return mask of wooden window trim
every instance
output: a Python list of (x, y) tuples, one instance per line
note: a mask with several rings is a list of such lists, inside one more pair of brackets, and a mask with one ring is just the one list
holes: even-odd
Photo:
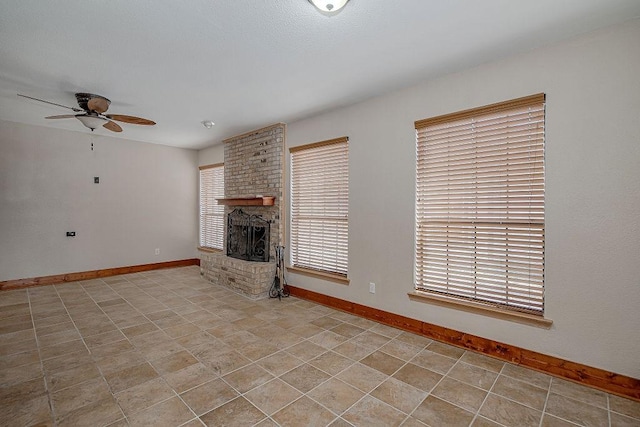
[(483, 303), (460, 299), (453, 296), (438, 295), (425, 292), (415, 291), (408, 293), (410, 300), (439, 305), (474, 313), (486, 315), (497, 318), (545, 328), (549, 329), (554, 324), (552, 320), (541, 316), (493, 306)]
[(299, 267), (293, 266), (287, 266), (287, 271), (294, 273), (327, 280), (346, 285), (349, 285), (350, 279), (345, 276), (340, 274), (327, 272)]

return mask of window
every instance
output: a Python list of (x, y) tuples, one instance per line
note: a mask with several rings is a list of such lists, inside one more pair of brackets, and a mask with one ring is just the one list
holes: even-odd
[(289, 149), (291, 156), (291, 261), (293, 266), (346, 276), (348, 263), (348, 138), (345, 137)]
[(224, 220), (224, 205), (218, 205), (216, 199), (224, 198), (224, 168), (223, 164), (214, 164), (216, 165), (200, 166), (200, 236), (199, 243), (200, 247), (205, 248), (223, 250), (224, 232), (225, 227)]
[(415, 122), (417, 138), (416, 227), (416, 290), (471, 300), (509, 309), (542, 315), (544, 307), (544, 151), (545, 94), (541, 94)]

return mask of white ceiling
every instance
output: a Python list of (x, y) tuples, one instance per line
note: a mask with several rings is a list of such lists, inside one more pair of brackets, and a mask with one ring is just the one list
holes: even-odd
[[(75, 107), (74, 92), (93, 92), (111, 99), (110, 113), (134, 115), (156, 120), (156, 127), (122, 124), (124, 131), (118, 135), (101, 128), (95, 132), (130, 139), (193, 149), (206, 147), (234, 135), (277, 122), (287, 123), (424, 80), (564, 39), (584, 32), (640, 16), (640, 0), (351, 0), (342, 11), (331, 17), (321, 14), (306, 0), (56, 0), (0, 0), (0, 119), (89, 133), (78, 120), (44, 120), (44, 116), (73, 113), (65, 109), (17, 97), (19, 93)], [(199, 123), (209, 119), (217, 124), (209, 131)]]

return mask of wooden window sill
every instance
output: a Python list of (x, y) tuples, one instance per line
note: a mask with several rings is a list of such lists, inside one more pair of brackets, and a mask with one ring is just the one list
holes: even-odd
[(293, 273), (305, 275), (322, 279), (328, 280), (342, 284), (347, 285), (350, 283), (350, 279), (344, 276), (339, 274), (335, 274), (308, 269), (299, 267), (291, 266), (286, 266), (287, 270)]
[(214, 253), (218, 253), (222, 252), (222, 249), (211, 248), (207, 247), (203, 247), (200, 246), (197, 248), (199, 251), (206, 252)]
[(414, 291), (407, 293), (410, 299), (416, 301), (435, 304), (463, 310), (474, 313), (481, 314), (505, 320), (513, 321), (521, 323), (549, 329), (554, 321), (537, 315), (514, 311), (491, 306), (471, 301), (461, 300), (444, 296), (430, 294), (424, 292)]

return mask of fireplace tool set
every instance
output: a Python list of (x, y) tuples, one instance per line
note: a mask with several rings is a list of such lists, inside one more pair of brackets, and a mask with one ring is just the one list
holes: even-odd
[(282, 297), (287, 297), (290, 295), (286, 280), (284, 273), (284, 246), (275, 246), (276, 264), (276, 274), (273, 282), (269, 291), (269, 298), (277, 298), (281, 300)]

